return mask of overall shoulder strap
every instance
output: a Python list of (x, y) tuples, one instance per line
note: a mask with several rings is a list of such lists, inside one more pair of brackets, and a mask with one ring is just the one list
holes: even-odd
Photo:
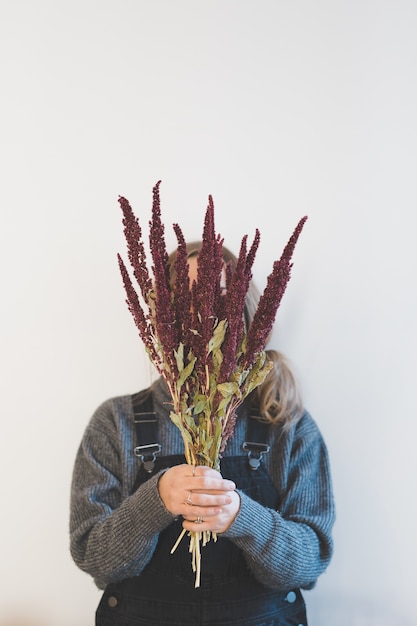
[(262, 421), (259, 412), (256, 408), (249, 407), (248, 412), (246, 439), (241, 446), (248, 454), (249, 467), (253, 470), (257, 470), (261, 464), (262, 456), (270, 451), (270, 446), (267, 444), (270, 426), (268, 422)]
[(136, 446), (134, 450), (135, 455), (139, 457), (143, 465), (146, 472), (152, 473), (155, 464), (156, 456), (161, 450), (161, 446), (158, 442), (157, 428), (158, 424), (156, 413), (153, 409), (153, 405), (152, 390), (149, 388), (131, 396), (133, 409), (136, 434)]

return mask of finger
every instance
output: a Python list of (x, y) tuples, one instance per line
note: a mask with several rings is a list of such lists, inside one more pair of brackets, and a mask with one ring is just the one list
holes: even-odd
[(201, 516), (197, 516), (197, 517), (191, 520), (184, 520), (182, 525), (185, 530), (189, 531), (200, 532), (206, 530), (211, 530), (210, 524), (211, 524), (210, 520), (206, 519)]
[(198, 507), (198, 506), (187, 510), (182, 516), (184, 520), (191, 522), (198, 517), (202, 517), (206, 519), (215, 518), (219, 516), (223, 513), (223, 509), (220, 507)]
[(207, 466), (199, 465), (195, 465), (197, 466), (192, 466), (192, 470), (191, 474), (195, 477), (196, 476), (211, 476), (219, 478), (223, 478), (222, 477), (221, 473), (217, 470), (214, 469)]
[(232, 498), (231, 494), (227, 492), (221, 491), (217, 493), (197, 492), (193, 491), (188, 494), (187, 498), (184, 502), (187, 506), (198, 507), (219, 507), (226, 506), (232, 502)]
[(191, 476), (196, 477), (204, 477), (218, 479), (222, 480), (226, 480), (219, 471), (214, 469), (207, 466), (197, 465), (198, 466), (192, 466)]
[(186, 466), (182, 465), (184, 477), (193, 479), (191, 483), (186, 483), (187, 488), (193, 491), (197, 489), (208, 490), (222, 490), (227, 491), (236, 489), (236, 486), (234, 482), (228, 479), (224, 479), (219, 471), (209, 467), (200, 465), (194, 466)]
[(203, 492), (212, 491), (221, 491), (225, 492), (229, 491), (233, 491), (236, 489), (236, 485), (233, 481), (226, 479), (210, 476), (205, 475), (203, 476), (196, 475), (192, 478), (192, 482), (187, 484), (190, 490), (194, 492), (199, 491)]

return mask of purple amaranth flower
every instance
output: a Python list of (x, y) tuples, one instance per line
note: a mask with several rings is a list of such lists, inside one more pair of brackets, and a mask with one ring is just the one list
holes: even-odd
[(257, 309), (250, 327), (247, 334), (246, 352), (244, 357), (245, 363), (249, 365), (254, 362), (257, 354), (264, 349), (265, 346), (275, 320), (276, 314), (290, 277), (292, 265), (291, 260), (298, 238), (307, 219), (307, 215), (300, 220), (286, 246), (279, 260), (275, 261), (272, 271), (268, 277), (267, 281), (267, 285), (259, 301)]
[(134, 214), (132, 209), (127, 199), (121, 196), (119, 196), (119, 203), (124, 216), (123, 221), (125, 238), (126, 238), (128, 250), (128, 257), (133, 270), (134, 275), (139, 285), (142, 296), (147, 304), (150, 291), (152, 287), (152, 282), (149, 276), (146, 260), (146, 256), (142, 240), (142, 231), (138, 220)]
[(205, 217), (202, 243), (197, 260), (197, 280), (192, 287), (192, 298), (193, 328), (196, 332), (192, 350), (199, 361), (200, 370), (204, 372), (207, 359), (207, 346), (212, 336), (219, 308), (220, 290), (220, 280), (223, 264), (222, 245), (223, 241), (220, 236), (216, 236), (214, 225), (214, 204), (210, 195)]
[(192, 345), (193, 335), (191, 329), (192, 322), (191, 307), (191, 296), (187, 252), (186, 243), (181, 229), (178, 224), (174, 224), (173, 228), (176, 234), (178, 244), (176, 258), (174, 266), (175, 274), (175, 278), (173, 300), (173, 305), (175, 313), (175, 318), (179, 340), (184, 346), (186, 350)]
[(160, 370), (159, 363), (159, 359), (152, 339), (153, 335), (153, 331), (152, 326), (144, 312), (141, 306), (137, 292), (134, 288), (126, 267), (120, 255), (118, 255), (118, 261), (127, 297), (126, 303), (127, 301), (128, 308), (131, 313), (145, 347), (149, 354), (149, 356), (155, 364), (159, 372)]
[(242, 240), (239, 254), (235, 268), (227, 273), (227, 288), (225, 300), (225, 314), (228, 321), (228, 331), (225, 340), (223, 350), (223, 362), (221, 372), (221, 380), (227, 380), (235, 368), (237, 363), (237, 351), (242, 340), (244, 331), (244, 316), (245, 300), (246, 296), (252, 276), (252, 268), (258, 246), (259, 246), (260, 234), (257, 229), (255, 236), (248, 254), (247, 251), (247, 236), (245, 235)]
[(153, 187), (153, 195), (152, 218), (150, 222), (150, 232), (149, 236), (150, 246), (153, 264), (155, 299), (155, 324), (157, 337), (160, 342), (166, 357), (169, 369), (176, 367), (174, 355), (174, 351), (178, 346), (178, 335), (171, 298), (171, 288), (167, 254), (164, 233), (164, 227), (161, 220), (159, 189), (160, 181)]

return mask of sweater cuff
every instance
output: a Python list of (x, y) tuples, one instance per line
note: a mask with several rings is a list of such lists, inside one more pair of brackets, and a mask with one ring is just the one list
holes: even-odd
[(235, 539), (249, 535), (253, 535), (258, 524), (262, 527), (266, 515), (270, 518), (270, 512), (263, 506), (259, 503), (251, 498), (241, 491), (237, 490), (241, 500), (241, 503), (239, 511), (231, 526), (221, 535), (229, 539)]
[(136, 507), (140, 510), (142, 526), (146, 528), (149, 522), (154, 532), (160, 532), (173, 522), (175, 518), (166, 508), (159, 494), (158, 485), (159, 479), (166, 470), (164, 469), (141, 485), (133, 495), (134, 500)]

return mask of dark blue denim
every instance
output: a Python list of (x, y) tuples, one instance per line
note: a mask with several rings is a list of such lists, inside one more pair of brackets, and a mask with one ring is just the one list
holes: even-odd
[[(172, 524), (160, 534), (158, 545), (150, 562), (141, 575), (107, 586), (96, 613), (96, 626), (307, 626), (307, 621), (304, 601), (299, 589), (283, 592), (270, 589), (258, 582), (248, 568), (242, 552), (229, 540), (219, 535), (217, 542), (211, 541), (202, 549), (201, 572), (201, 583), (199, 589), (194, 587), (195, 576), (192, 571), (188, 537), (184, 537), (172, 556), (170, 552), (182, 529), (181, 519)], [(233, 479), (238, 488), (265, 506), (279, 508), (278, 495), (262, 464), (257, 471), (250, 469), (246, 457), (225, 457), (221, 464), (222, 476)], [(158, 469), (184, 462), (184, 457), (164, 457), (158, 460)], [(147, 479), (144, 473), (139, 475), (136, 487)]]

